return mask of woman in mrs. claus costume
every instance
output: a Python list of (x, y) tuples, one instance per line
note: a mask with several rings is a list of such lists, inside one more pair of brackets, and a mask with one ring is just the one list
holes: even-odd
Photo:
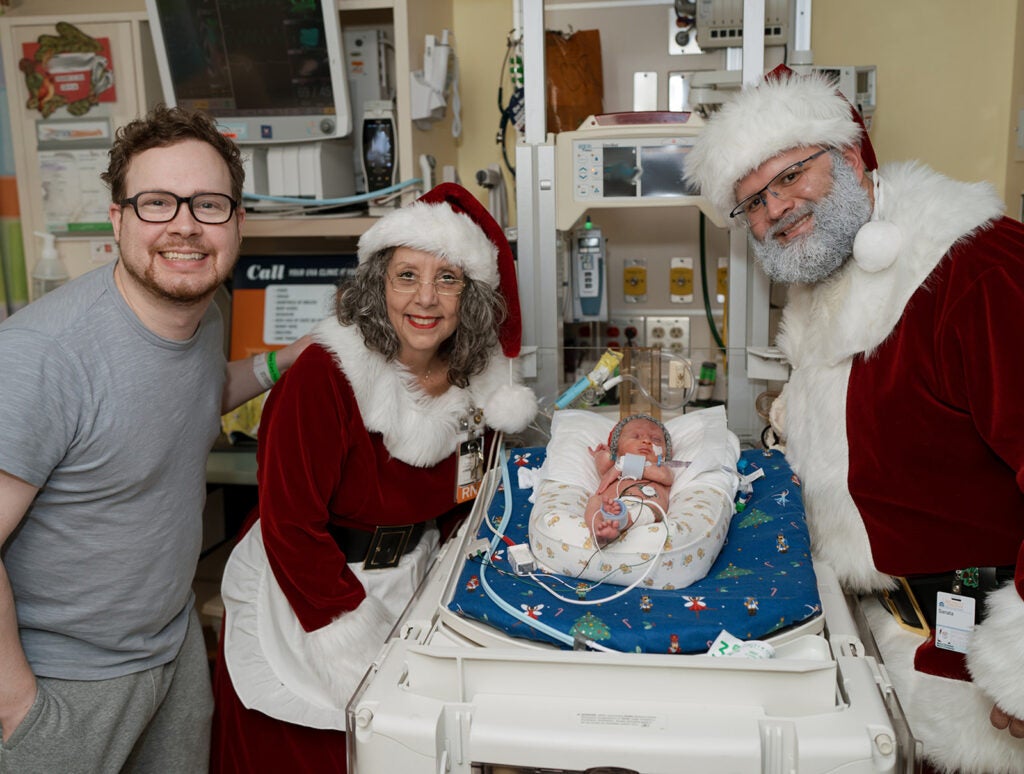
[(519, 306), (512, 254), (501, 228), (469, 192), (454, 184), (441, 184), (410, 205), (385, 216), (359, 239), (357, 277), (338, 290), (336, 314), (314, 328), (313, 343), (272, 390), (262, 414), (258, 453), (259, 508), (227, 564), (221, 592), (226, 610), (221, 652), (214, 681), (216, 705), (211, 766), (213, 771), (346, 771), (345, 705), (422, 577), (438, 545), (468, 509), (457, 502), (457, 482), (467, 486), (480, 461), (485, 426), (507, 432), (524, 430), (536, 412), (536, 397), (521, 383), (515, 360), (520, 344)]
[(1024, 772), (1024, 464), (1024, 316), (1024, 226), (1002, 216), (1003, 204), (990, 185), (955, 182), (915, 162), (878, 166), (859, 114), (821, 77), (796, 77), (781, 67), (758, 86), (745, 88), (714, 115), (688, 157), (688, 175), (718, 209), (747, 221), (753, 253), (770, 278), (790, 284), (778, 341), (794, 370), (773, 413), (773, 422), (785, 437), (787, 456), (802, 480), (816, 561), (831, 564), (846, 589), (863, 592), (895, 588), (894, 576), (906, 576), (926, 613), (935, 612), (939, 592), (976, 597), (977, 623), (970, 641), (954, 643), (905, 631), (871, 596), (865, 600), (866, 612), (913, 732), (923, 743), (926, 763), (941, 771)]

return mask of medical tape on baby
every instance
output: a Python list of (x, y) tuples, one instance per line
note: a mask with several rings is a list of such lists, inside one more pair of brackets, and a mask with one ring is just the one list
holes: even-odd
[(625, 495), (617, 502), (624, 502), (624, 506), (630, 503), (636, 504), (656, 509), (665, 520), (667, 518), (667, 514), (663, 507), (655, 500), (644, 497), (638, 497), (629, 495)]
[(644, 472), (647, 462), (643, 455), (626, 453), (622, 457), (621, 477), (639, 480), (644, 477)]
[(623, 530), (628, 525), (629, 519), (629, 514), (625, 502), (621, 499), (615, 499), (613, 502), (617, 503), (619, 507), (619, 513), (611, 513), (606, 510), (602, 504), (599, 510), (603, 517), (610, 522), (617, 522), (619, 530)]

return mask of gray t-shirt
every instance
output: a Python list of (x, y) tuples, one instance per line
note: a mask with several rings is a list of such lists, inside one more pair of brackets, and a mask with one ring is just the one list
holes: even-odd
[(22, 643), (32, 669), (39, 676), (84, 680), (105, 679), (140, 671), (172, 660), (182, 644), (193, 599), (191, 585), (201, 547), (206, 457), (219, 430), (220, 400), (225, 377), (222, 319), (212, 303), (193, 338), (180, 342), (160, 338), (142, 325), (115, 287), (112, 264), (90, 272), (24, 308), (0, 326), (0, 469), (42, 488), (1, 552), (12, 587)]

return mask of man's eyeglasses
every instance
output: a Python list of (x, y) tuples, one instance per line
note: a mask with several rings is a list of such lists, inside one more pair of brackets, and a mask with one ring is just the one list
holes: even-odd
[(764, 218), (766, 214), (766, 193), (780, 199), (784, 197), (794, 198), (803, 193), (808, 183), (806, 166), (812, 161), (827, 152), (828, 149), (821, 149), (808, 157), (786, 168), (773, 177), (769, 183), (755, 193), (743, 199), (730, 213), (730, 218), (743, 217), (748, 224)]
[(227, 195), (218, 193), (198, 193), (188, 197), (181, 197), (167, 191), (145, 191), (119, 202), (121, 207), (131, 205), (139, 219), (146, 222), (159, 223), (172, 221), (177, 215), (181, 204), (185, 203), (194, 219), (201, 223), (214, 225), (226, 223), (233, 215), (239, 203)]
[(416, 293), (421, 285), (433, 285), (437, 294), (447, 296), (456, 296), (462, 293), (466, 282), (452, 274), (441, 274), (431, 280), (422, 280), (415, 274), (411, 272), (402, 272), (389, 278), (395, 292), (404, 293)]

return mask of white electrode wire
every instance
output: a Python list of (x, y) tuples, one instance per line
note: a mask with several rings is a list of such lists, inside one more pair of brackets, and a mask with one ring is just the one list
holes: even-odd
[[(519, 620), (569, 646), (573, 647), (575, 643), (573, 638), (527, 615), (521, 611), (515, 609), (498, 595), (490, 586), (486, 578), (487, 561), (481, 564), (480, 577), (481, 586), (490, 599), (501, 609)], [(510, 519), (512, 508), (512, 501), (511, 484), (508, 473), (508, 464), (502, 464), (502, 481), (504, 489), (504, 513), (499, 530), (496, 530), (491, 542), (490, 550), (492, 555), (497, 549), (498, 543), (503, 540), (505, 527)], [(611, 652), (618, 652), (603, 646), (591, 640), (585, 640), (585, 644), (593, 649)], [(500, 458), (504, 459), (504, 449), (502, 444)]]
[[(647, 568), (641, 576), (631, 584), (610, 596), (595, 600), (587, 600), (573, 599), (564, 597), (540, 581), (541, 576), (532, 573), (527, 576), (536, 581), (543, 589), (556, 598), (565, 603), (582, 606), (597, 605), (612, 601), (633, 590), (644, 581), (651, 572), (664, 549), (665, 542), (669, 539), (668, 528), (665, 524), (666, 535), (665, 540), (661, 542), (655, 556), (651, 558), (647, 564)], [(605, 582), (606, 578), (611, 576), (615, 570), (589, 589), (596, 588)], [(602, 551), (598, 548), (595, 555), (603, 555)], [(593, 526), (591, 532), (593, 536)]]

